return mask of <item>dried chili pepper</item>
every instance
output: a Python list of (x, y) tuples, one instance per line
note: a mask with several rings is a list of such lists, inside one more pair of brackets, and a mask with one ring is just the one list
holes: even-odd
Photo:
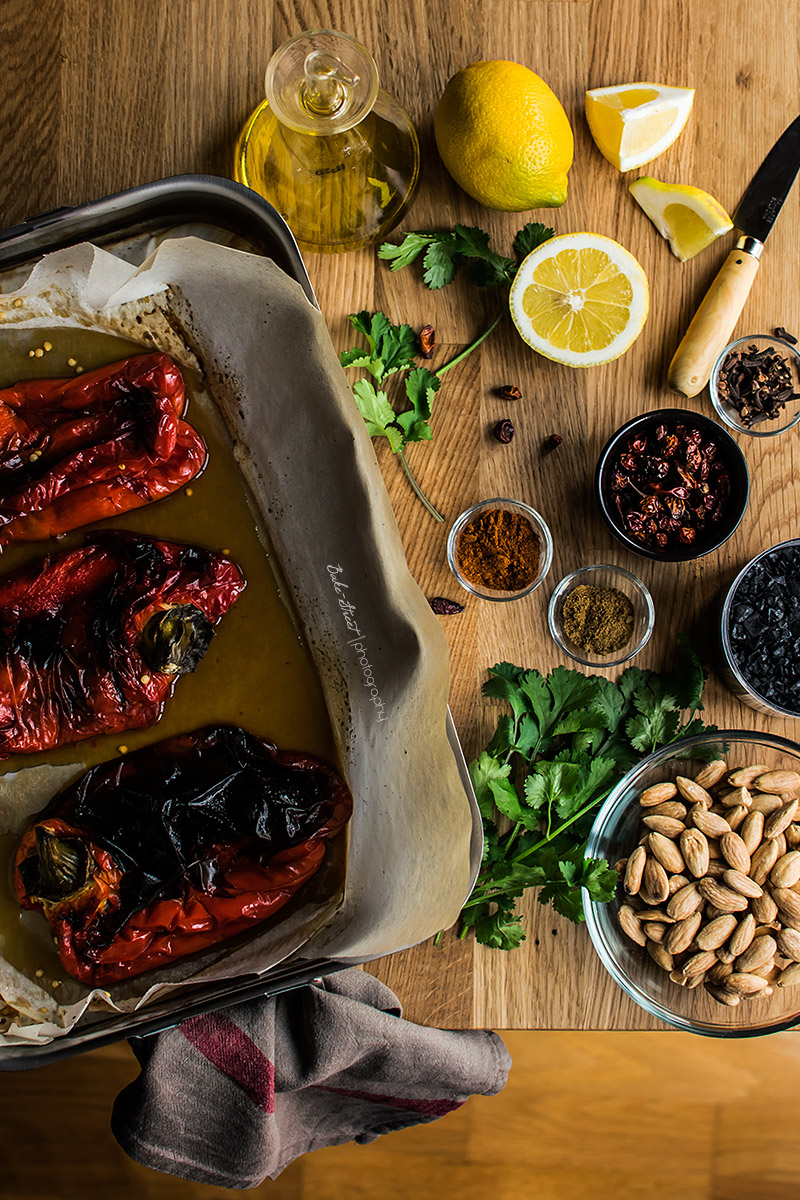
[(430, 599), (429, 602), (432, 611), (438, 615), (455, 615), (463, 612), (464, 606), (457, 602), (444, 597), (437, 596)]
[(246, 586), (238, 567), (223, 555), (198, 548), (116, 531), (92, 536), (81, 549), (50, 556), (0, 578), (0, 760), (14, 753), (34, 753), (103, 733), (146, 727), (156, 722), (179, 674), (194, 670), (206, 650), (215, 625)]
[(697, 537), (722, 519), (730, 492), (730, 479), (715, 442), (705, 439), (701, 430), (679, 423), (669, 427), (665, 424), (628, 438), (610, 469), (610, 489), (625, 532), (645, 547), (661, 551), (692, 546)]
[(546, 439), (543, 445), (543, 450), (546, 452), (551, 452), (557, 449), (563, 442), (563, 437), (555, 432)]
[(435, 330), (433, 326), (429, 324), (420, 329), (419, 339), (420, 355), (427, 360), (433, 357), (436, 344)]
[(327, 841), (349, 820), (353, 800), (344, 782), (327, 763), (308, 755), (282, 751), (238, 727), (214, 726), (175, 737), (90, 769), (52, 801), (25, 832), (16, 856), (14, 878), (18, 899), (25, 909), (41, 908), (52, 927), (65, 970), (85, 984), (103, 986), (171, 962), (250, 929), (278, 910), (321, 867)]
[(173, 493), (197, 475), (205, 465), (207, 454), (203, 439), (181, 417), (186, 405), (183, 377), (178, 366), (164, 353), (141, 354), (70, 379), (28, 380), (0, 391), (0, 547), (15, 541), (41, 540), (140, 507)]
[(520, 388), (515, 385), (506, 384), (495, 389), (495, 393), (499, 399), (510, 401), (517, 401), (521, 399), (522, 395)]
[(515, 433), (515, 428), (512, 422), (508, 419), (503, 419), (495, 424), (492, 432), (496, 440), (502, 444), (508, 444), (513, 440)]

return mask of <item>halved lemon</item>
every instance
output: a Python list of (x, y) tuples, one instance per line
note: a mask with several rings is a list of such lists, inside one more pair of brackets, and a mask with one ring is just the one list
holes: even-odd
[(691, 258), (733, 227), (733, 222), (721, 204), (707, 192), (692, 186), (666, 184), (648, 176), (642, 176), (629, 184), (629, 190), (663, 237), (667, 239), (674, 255), (683, 262)]
[(670, 87), (644, 82), (595, 89), (585, 92), (585, 112), (591, 133), (602, 154), (622, 172), (638, 168), (658, 156), (674, 142), (686, 124), (693, 103), (694, 89)]
[(543, 356), (573, 367), (588, 367), (611, 361), (628, 350), (641, 331), (648, 313), (649, 291), (646, 275), (637, 260), (623, 247), (611, 239), (594, 233), (582, 232), (554, 237), (541, 245), (523, 260), (512, 284), (509, 301), (512, 318), (523, 340)]

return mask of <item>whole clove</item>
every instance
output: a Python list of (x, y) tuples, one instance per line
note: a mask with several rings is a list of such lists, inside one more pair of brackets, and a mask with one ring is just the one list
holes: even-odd
[(798, 345), (798, 339), (794, 336), (790, 334), (782, 327), (777, 327), (774, 332), (776, 337), (792, 345)]
[(787, 403), (800, 400), (800, 392), (795, 392), (792, 370), (786, 358), (773, 345), (759, 349), (754, 343), (743, 348), (730, 351), (722, 363), (717, 382), (717, 393), (720, 400), (735, 409), (741, 423), (747, 428), (765, 421), (778, 419)]
[(441, 596), (437, 596), (429, 599), (430, 606), (434, 613), (441, 615), (454, 615), (460, 613), (464, 610), (464, 606), (457, 602)]
[(515, 428), (512, 422), (508, 418), (500, 421), (494, 426), (493, 433), (494, 437), (502, 444), (507, 444), (511, 442), (515, 434)]

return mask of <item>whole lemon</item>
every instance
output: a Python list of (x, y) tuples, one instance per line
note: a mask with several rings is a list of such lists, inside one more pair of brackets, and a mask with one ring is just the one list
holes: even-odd
[(542, 207), (559, 207), (567, 200), (567, 173), (573, 161), (574, 146), (572, 130), (561, 103), (547, 84), (529, 68), (513, 62), (497, 60), (474, 62), (458, 72), (447, 85), (435, 114), (434, 131), (439, 153), (449, 173), (464, 190), (485, 207), (505, 211), (521, 211)]

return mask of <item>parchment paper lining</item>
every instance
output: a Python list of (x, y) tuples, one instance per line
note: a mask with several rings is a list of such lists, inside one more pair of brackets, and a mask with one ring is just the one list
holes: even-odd
[[(237, 949), (214, 952), (124, 986), (59, 1006), (48, 994), (39, 1022), (27, 1003), (27, 1019), (12, 1023), (4, 1038), (43, 1043), (71, 1028), (93, 1001), (125, 1013), (186, 984), (265, 971), (302, 947), (304, 957), (360, 962), (413, 945), (454, 922), (470, 886), (471, 813), (445, 731), (449, 665), (445, 636), (407, 568), (394, 517), (369, 439), (321, 317), (297, 285), (268, 259), (188, 237), (168, 240), (139, 268), (87, 243), (44, 257), (18, 291), (0, 296), (4, 328), (74, 326), (116, 333), (157, 346), (187, 365), (201, 367), (232, 436), (236, 457), (261, 509), (321, 679), (345, 775), (354, 795), (345, 892), (327, 904), (303, 905)], [(0, 959), (0, 994), (9, 997), (20, 981)]]

